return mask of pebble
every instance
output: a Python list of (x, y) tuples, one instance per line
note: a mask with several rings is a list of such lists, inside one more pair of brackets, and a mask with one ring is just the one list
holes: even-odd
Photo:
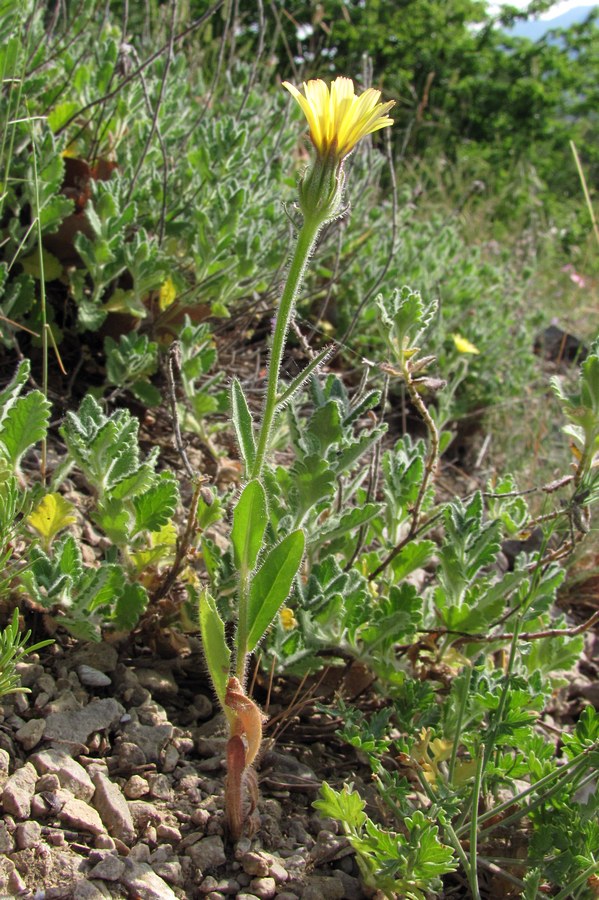
[(127, 803), (136, 830), (139, 832), (143, 831), (149, 823), (161, 821), (162, 815), (155, 805), (147, 801), (141, 800), (132, 800)]
[(92, 881), (83, 880), (76, 883), (74, 887), (72, 896), (73, 900), (106, 900), (110, 895), (104, 892), (104, 885), (100, 882), (95, 883)]
[(41, 775), (36, 782), (36, 793), (51, 792), (58, 790), (60, 787), (60, 782), (58, 777), (54, 772)]
[(61, 821), (75, 829), (89, 832), (92, 834), (100, 834), (105, 830), (101, 819), (96, 810), (83, 801), (71, 796), (66, 802), (58, 814)]
[(152, 863), (152, 868), (155, 873), (168, 883), (177, 886), (181, 885), (184, 879), (180, 861), (173, 859), (158, 863)]
[(163, 772), (168, 773), (173, 772), (177, 765), (180, 759), (180, 755), (178, 749), (172, 743), (168, 745), (163, 753), (162, 766)]
[(312, 875), (306, 877), (304, 887), (302, 893), (302, 900), (344, 900), (344, 890), (343, 883), (335, 877), (319, 876)]
[(155, 798), (167, 801), (173, 799), (173, 793), (169, 779), (163, 774), (153, 774), (148, 776), (148, 782), (151, 796)]
[(36, 821), (29, 821), (24, 823), (20, 823), (15, 830), (15, 838), (18, 849), (22, 850), (37, 846), (40, 840), (41, 834), (41, 827)]
[(139, 775), (135, 774), (130, 777), (124, 785), (123, 792), (128, 799), (138, 799), (149, 793), (150, 789), (148, 781)]
[(162, 823), (157, 826), (156, 831), (157, 836), (161, 841), (165, 841), (173, 844), (178, 843), (181, 839), (181, 831), (175, 826), (164, 823)]
[(192, 860), (196, 867), (202, 871), (216, 868), (225, 864), (227, 860), (222, 837), (214, 835), (203, 838), (186, 849), (186, 853)]
[(19, 679), (20, 684), (24, 687), (31, 688), (35, 685), (44, 674), (44, 669), (39, 663), (25, 662), (18, 662), (15, 667), (15, 672)]
[(154, 696), (161, 696), (169, 699), (177, 695), (179, 689), (171, 669), (164, 669), (136, 668), (134, 671), (140, 685), (147, 690)]
[(94, 847), (99, 850), (103, 849), (108, 850), (115, 850), (115, 842), (111, 836), (107, 834), (98, 834), (94, 842)]
[(174, 726), (168, 723), (153, 725), (144, 725), (134, 722), (129, 722), (123, 730), (125, 740), (137, 745), (143, 752), (148, 762), (159, 762), (161, 753), (167, 742), (172, 738), (174, 731)]
[(31, 763), (27, 763), (15, 771), (8, 779), (4, 787), (2, 798), (4, 812), (12, 815), (19, 819), (28, 819), (31, 811), (31, 803), (35, 790), (35, 785), (37, 778), (36, 770)]
[(104, 641), (100, 643), (92, 643), (78, 647), (76, 651), (72, 654), (72, 662), (76, 667), (84, 665), (94, 668), (102, 672), (107, 673), (114, 672), (117, 666), (118, 658), (118, 653), (116, 648)]
[(269, 875), (270, 865), (270, 861), (266, 855), (255, 851), (251, 851), (246, 853), (241, 857), (240, 861), (244, 871), (251, 876), (263, 877)]
[(194, 695), (193, 702), (193, 709), (195, 712), (195, 718), (202, 720), (207, 720), (212, 716), (213, 710), (213, 704), (207, 696), (203, 694)]
[(94, 667), (84, 664), (82, 664), (77, 667), (77, 673), (82, 684), (92, 687), (106, 687), (112, 684), (112, 679), (102, 671)]
[(125, 711), (121, 704), (112, 698), (95, 699), (82, 709), (50, 714), (46, 721), (46, 739), (63, 743), (67, 741), (71, 743), (86, 744), (90, 735), (97, 731), (101, 731), (117, 724), (120, 718)]
[(249, 886), (251, 892), (255, 894), (260, 900), (272, 900), (276, 893), (276, 886), (275, 879), (270, 877), (253, 878)]
[(116, 881), (120, 879), (125, 869), (125, 861), (112, 854), (108, 854), (94, 866), (88, 873), (90, 878), (95, 878), (110, 881)]
[(95, 789), (93, 800), (94, 806), (100, 815), (106, 829), (111, 836), (117, 838), (127, 845), (132, 844), (136, 837), (136, 833), (130, 808), (118, 785), (113, 782), (100, 771), (96, 771), (93, 776), (93, 782)]
[(35, 767), (40, 776), (51, 774), (56, 776), (61, 786), (67, 789), (76, 797), (87, 802), (92, 798), (95, 788), (87, 771), (76, 761), (63, 750), (55, 749), (48, 749), (36, 753), (30, 757), (30, 761)]
[(15, 736), (16, 740), (20, 743), (25, 751), (29, 751), (38, 744), (42, 737), (46, 727), (45, 719), (31, 719), (17, 730)]
[(9, 853), (14, 850), (14, 842), (13, 838), (4, 822), (0, 822), (0, 855), (3, 854)]
[(45, 714), (56, 714), (79, 710), (82, 708), (82, 703), (76, 694), (70, 689), (65, 689), (57, 698), (46, 705)]
[(147, 761), (144, 751), (135, 743), (127, 741), (120, 741), (115, 749), (115, 764), (117, 768), (129, 771), (139, 766), (145, 765)]
[(132, 896), (138, 896), (146, 900), (177, 900), (177, 896), (165, 881), (152, 870), (148, 865), (141, 863), (135, 863), (128, 859), (125, 862), (125, 870), (119, 881), (129, 890)]

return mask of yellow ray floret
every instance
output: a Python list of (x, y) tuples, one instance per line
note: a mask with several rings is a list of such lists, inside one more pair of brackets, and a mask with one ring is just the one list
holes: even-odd
[(304, 94), (287, 81), (282, 84), (297, 101), (305, 114), (310, 130), (310, 136), (319, 154), (323, 156), (334, 155), (339, 161), (350, 153), (361, 138), (393, 123), (387, 112), (394, 105), (394, 101), (379, 103), (380, 91), (370, 88), (359, 96), (355, 95), (353, 82), (350, 78), (338, 77), (331, 83), (330, 89), (321, 79), (311, 80), (303, 84)]

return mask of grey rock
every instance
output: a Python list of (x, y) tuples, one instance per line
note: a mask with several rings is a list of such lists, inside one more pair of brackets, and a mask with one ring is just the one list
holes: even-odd
[(139, 723), (148, 726), (156, 726), (168, 723), (168, 715), (162, 705), (150, 698), (138, 707), (136, 711)]
[(117, 768), (129, 771), (139, 766), (143, 766), (147, 761), (146, 755), (140, 746), (129, 741), (120, 741), (115, 748), (115, 755), (113, 759), (114, 764)]
[(164, 774), (153, 774), (148, 776), (148, 781), (151, 796), (155, 798), (167, 801), (172, 799), (173, 793), (170, 781)]
[(56, 682), (53, 676), (46, 672), (45, 672), (37, 679), (35, 687), (38, 693), (44, 692), (49, 699), (54, 698), (56, 691)]
[(61, 821), (73, 828), (77, 830), (86, 831), (92, 834), (100, 834), (105, 830), (101, 819), (96, 810), (83, 801), (73, 797), (66, 801), (58, 815)]
[(178, 749), (171, 743), (166, 748), (163, 754), (162, 766), (163, 772), (168, 773), (173, 772), (179, 762), (180, 756)]
[(133, 896), (138, 896), (146, 900), (178, 900), (177, 896), (165, 881), (152, 870), (146, 863), (133, 863), (128, 858), (125, 862), (125, 870), (119, 881), (130, 891)]
[(132, 816), (129, 806), (118, 785), (113, 782), (102, 772), (98, 771), (93, 775), (93, 782), (95, 786), (95, 792), (92, 801), (102, 820), (109, 834), (129, 845), (135, 840), (136, 834)]
[(359, 879), (350, 875), (342, 870), (337, 869), (335, 872), (335, 877), (342, 883), (344, 892), (344, 900), (362, 900), (364, 895), (361, 883)]
[(181, 865), (179, 861), (175, 859), (171, 859), (158, 863), (152, 863), (151, 867), (156, 874), (168, 883), (177, 886), (182, 885), (184, 879)]
[(141, 686), (147, 690), (154, 696), (160, 696), (166, 698), (171, 698), (177, 695), (179, 689), (175, 679), (170, 669), (160, 669), (136, 668), (134, 671)]
[(302, 900), (343, 900), (345, 895), (343, 883), (337, 877), (313, 876), (306, 877), (303, 891), (302, 892)]
[(144, 725), (132, 722), (127, 724), (123, 730), (123, 735), (127, 741), (137, 745), (143, 752), (148, 762), (159, 762), (161, 752), (168, 741), (172, 738), (174, 730), (173, 726), (169, 723), (154, 725)]
[(138, 832), (142, 832), (150, 823), (158, 823), (162, 820), (162, 815), (155, 805), (143, 800), (132, 800), (127, 803), (135, 827)]
[(8, 752), (4, 749), (0, 749), (0, 774), (8, 773), (10, 764), (10, 756)]
[(46, 723), (44, 719), (31, 719), (17, 730), (15, 736), (16, 740), (20, 743), (25, 751), (29, 751), (38, 744), (42, 737), (46, 727)]
[(96, 688), (109, 686), (112, 682), (111, 678), (104, 672), (92, 666), (82, 664), (77, 667), (77, 673), (82, 684), (87, 686)]
[(94, 866), (89, 873), (89, 877), (100, 879), (107, 881), (116, 881), (120, 879), (125, 869), (125, 862), (117, 856), (112, 854), (108, 854)]
[(125, 711), (121, 704), (112, 698), (93, 700), (86, 706), (81, 709), (50, 714), (46, 721), (45, 739), (62, 743), (73, 743), (85, 745), (89, 737), (92, 733), (106, 729), (116, 725)]
[(117, 666), (118, 658), (118, 654), (117, 649), (103, 641), (100, 643), (91, 643), (80, 647), (72, 654), (72, 662), (74, 666), (87, 665), (105, 673), (109, 673), (114, 672)]
[(35, 767), (40, 776), (51, 774), (56, 776), (61, 786), (67, 789), (77, 798), (87, 802), (92, 798), (95, 789), (91, 779), (86, 770), (63, 750), (57, 749), (46, 749), (32, 755), (30, 761)]
[(82, 708), (83, 704), (82, 700), (70, 689), (66, 689), (54, 700), (48, 703), (43, 711), (47, 715), (62, 713), (78, 710)]
[(207, 720), (212, 716), (213, 710), (213, 705), (210, 699), (205, 694), (198, 694), (194, 696), (193, 703), (193, 708), (195, 711), (195, 718), (202, 720)]
[(29, 817), (31, 809), (31, 801), (35, 791), (35, 785), (37, 778), (36, 770), (31, 763), (27, 763), (8, 778), (3, 791), (2, 800), (4, 812), (12, 815), (19, 819), (25, 819)]
[(156, 828), (157, 836), (160, 841), (165, 841), (174, 844), (178, 843), (182, 837), (180, 829), (178, 827), (164, 823), (160, 823)]
[(39, 777), (36, 783), (36, 793), (49, 792), (53, 792), (57, 790), (61, 787), (59, 777), (54, 773), (48, 773)]
[(225, 852), (223, 838), (217, 835), (205, 837), (187, 849), (186, 853), (192, 860), (195, 865), (203, 872), (224, 865), (227, 860)]
[(84, 880), (76, 883), (73, 888), (72, 900), (104, 900), (111, 897), (106, 888), (101, 882), (96, 882)]
[(19, 679), (20, 683), (23, 687), (32, 688), (44, 674), (44, 669), (40, 664), (31, 662), (18, 662), (15, 667), (15, 671)]
[(15, 838), (18, 849), (21, 850), (37, 846), (41, 837), (41, 827), (35, 820), (18, 824), (15, 830)]
[(15, 846), (13, 838), (6, 825), (4, 822), (0, 822), (0, 855), (12, 852)]

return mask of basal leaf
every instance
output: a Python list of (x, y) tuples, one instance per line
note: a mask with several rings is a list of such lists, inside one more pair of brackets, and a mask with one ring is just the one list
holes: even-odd
[(147, 592), (143, 586), (137, 583), (125, 583), (120, 594), (117, 599), (113, 614), (111, 618), (111, 622), (118, 631), (130, 631), (136, 626), (148, 603), (148, 596)]
[(292, 583), (298, 571), (304, 553), (305, 539), (303, 530), (296, 530), (288, 535), (270, 551), (261, 567), (252, 579), (248, 607), (248, 652), (252, 652), (267, 630), (280, 607), (288, 597)]
[(47, 544), (64, 528), (76, 521), (73, 504), (68, 501), (58, 493), (52, 493), (46, 495), (35, 509), (28, 517), (27, 521), (34, 528)]
[(134, 498), (135, 516), (135, 532), (146, 530), (152, 532), (157, 531), (169, 521), (175, 511), (178, 500), (178, 486), (175, 478), (170, 472), (162, 472), (157, 483), (144, 493)]
[(16, 471), (22, 457), (27, 450), (46, 436), (49, 417), (50, 405), (41, 392), (34, 390), (23, 397), (19, 397), (10, 408), (2, 423), (0, 434), (0, 454), (4, 455)]
[(206, 589), (200, 594), (199, 605), (199, 617), (204, 655), (217, 696), (224, 710), (226, 688), (231, 662), (231, 653), (225, 638), (224, 624), (219, 614), (214, 600)]
[(252, 480), (245, 487), (240, 496), (233, 513), (233, 525), (231, 535), (233, 547), (235, 564), (239, 572), (248, 573), (254, 568), (261, 546), (268, 519), (265, 493), (260, 481)]

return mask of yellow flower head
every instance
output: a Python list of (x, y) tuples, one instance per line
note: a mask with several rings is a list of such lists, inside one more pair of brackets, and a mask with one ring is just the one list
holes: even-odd
[(283, 607), (279, 612), (279, 616), (281, 624), (285, 631), (289, 631), (297, 627), (298, 623), (294, 616), (293, 612), (294, 611), (287, 607)]
[(480, 353), (479, 349), (466, 338), (455, 332), (452, 337), (456, 350), (462, 354), (478, 354)]
[(394, 101), (379, 103), (380, 91), (370, 88), (358, 96), (354, 93), (353, 81), (346, 77), (337, 77), (329, 87), (321, 79), (311, 80), (303, 84), (304, 95), (287, 81), (282, 84), (297, 101), (305, 114), (310, 130), (311, 139), (320, 157), (333, 157), (338, 163), (349, 154), (361, 138), (393, 123), (387, 112), (394, 105)]

